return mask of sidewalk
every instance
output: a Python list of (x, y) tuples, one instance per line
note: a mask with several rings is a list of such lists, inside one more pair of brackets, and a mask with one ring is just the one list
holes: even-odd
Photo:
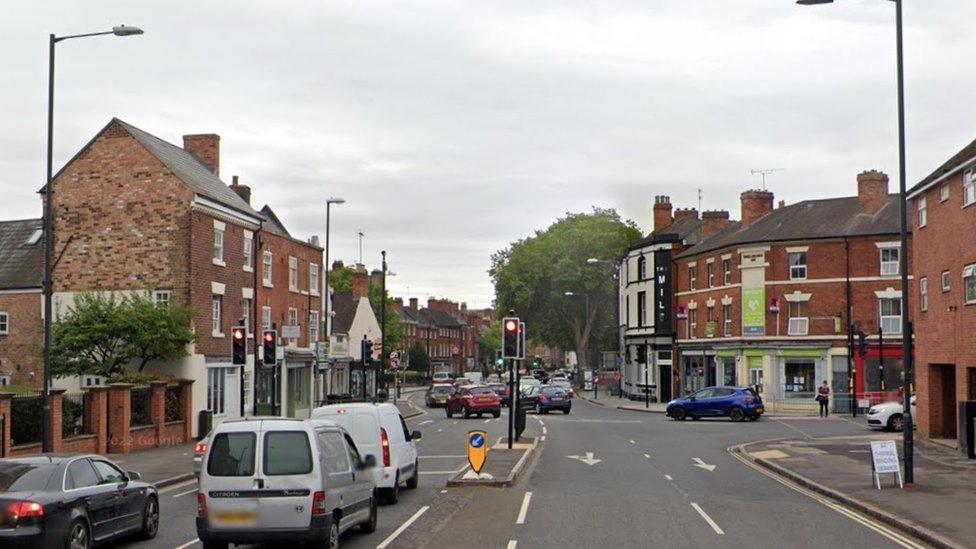
[(576, 391), (575, 396), (591, 403), (621, 410), (626, 410), (639, 412), (665, 414), (667, 403), (650, 402), (646, 407), (644, 401), (640, 400), (632, 400), (610, 395), (607, 391), (600, 389), (597, 398), (594, 398), (592, 391)]
[(123, 469), (138, 472), (146, 482), (152, 483), (160, 487), (185, 481), (194, 478), (193, 471), (193, 457), (194, 443), (158, 448), (125, 454), (107, 454), (109, 458), (120, 465)]
[(916, 441), (915, 464), (915, 483), (900, 490), (891, 475), (882, 475), (882, 490), (876, 489), (871, 472), (870, 440), (896, 440), (902, 457), (901, 433), (880, 433), (867, 435), (800, 440), (786, 440), (749, 443), (733, 449), (754, 462), (805, 487), (826, 495), (892, 526), (907, 532), (937, 547), (970, 547), (976, 539), (976, 521), (971, 520), (976, 506), (976, 460), (969, 460), (956, 451), (925, 441)]

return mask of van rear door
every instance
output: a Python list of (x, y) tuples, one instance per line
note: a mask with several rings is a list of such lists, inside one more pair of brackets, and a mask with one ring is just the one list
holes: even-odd
[(262, 432), (262, 449), (261, 470), (264, 482), (260, 497), (258, 526), (263, 529), (290, 528), (308, 528), (311, 523), (312, 503), (314, 492), (320, 490), (322, 486), (308, 434), (305, 430), (270, 429)]
[(248, 423), (241, 428), (223, 429), (216, 434), (211, 441), (206, 464), (202, 473), (201, 485), (206, 502), (207, 514), (210, 527), (216, 530), (246, 528), (257, 524), (259, 510), (258, 506), (257, 479), (259, 475), (257, 467), (259, 450), (258, 445), (260, 431), (257, 423)]

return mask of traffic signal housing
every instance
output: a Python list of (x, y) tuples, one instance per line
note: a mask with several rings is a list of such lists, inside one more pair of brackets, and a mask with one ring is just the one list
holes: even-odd
[(245, 365), (247, 352), (246, 346), (247, 338), (246, 328), (243, 326), (234, 326), (232, 329), (232, 365)]
[(263, 346), (263, 355), (262, 364), (270, 366), (275, 365), (277, 361), (277, 330), (265, 330), (263, 333), (263, 338), (262, 342)]
[(503, 339), (502, 354), (503, 358), (515, 359), (519, 358), (520, 320), (516, 317), (505, 317), (502, 322)]

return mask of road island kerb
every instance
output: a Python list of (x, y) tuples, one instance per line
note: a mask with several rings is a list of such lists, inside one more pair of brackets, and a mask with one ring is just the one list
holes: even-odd
[(815, 481), (799, 473), (765, 458), (756, 456), (752, 453), (758, 446), (785, 442), (792, 439), (783, 438), (743, 443), (729, 447), (727, 451), (776, 475), (829, 498), (843, 505), (872, 517), (889, 526), (938, 548), (947, 549), (962, 549), (968, 545), (958, 543), (910, 519), (854, 497), (844, 492)]
[(539, 438), (522, 437), (521, 441), (514, 444), (510, 451), (507, 447), (507, 440), (502, 438), (489, 450), (488, 459), (480, 477), (474, 477), (468, 465), (446, 482), (448, 487), (471, 486), (511, 487), (516, 484), (522, 473), (527, 468), (528, 464), (538, 452)]

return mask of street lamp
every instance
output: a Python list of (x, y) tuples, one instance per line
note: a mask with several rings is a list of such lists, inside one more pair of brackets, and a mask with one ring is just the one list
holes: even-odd
[(51, 369), (51, 328), (53, 285), (53, 212), (52, 204), (53, 196), (53, 126), (55, 47), (56, 43), (64, 40), (104, 35), (127, 36), (143, 34), (142, 30), (137, 27), (121, 25), (115, 27), (110, 31), (61, 36), (49, 34), (49, 66), (46, 180), (44, 197), (43, 230), (45, 238), (44, 260), (44, 347), (43, 370), (43, 429), (42, 452), (53, 452), (52, 423), (50, 404)]
[(325, 264), (323, 268), (325, 272), (324, 277), (324, 293), (326, 300), (326, 305), (325, 322), (323, 323), (324, 337), (331, 347), (331, 341), (330, 337), (331, 333), (332, 311), (332, 296), (329, 282), (329, 278), (331, 267), (329, 263), (330, 245), (330, 225), (331, 217), (330, 212), (332, 204), (339, 205), (345, 203), (345, 200), (341, 198), (331, 197), (326, 201), (326, 222), (325, 245)]
[[(911, 389), (913, 377), (912, 332), (909, 317), (908, 280), (908, 229), (906, 179), (906, 155), (904, 77), (902, 0), (888, 0), (895, 3), (896, 19), (897, 92), (898, 106), (899, 181), (900, 243), (899, 263), (901, 283), (901, 314), (904, 371), (903, 394), (904, 398), (903, 427), (903, 434), (905, 473), (904, 482), (911, 484), (914, 480), (914, 464), (913, 455), (914, 431), (911, 404)], [(796, 0), (799, 5), (815, 5), (832, 3), (834, 0)]]

